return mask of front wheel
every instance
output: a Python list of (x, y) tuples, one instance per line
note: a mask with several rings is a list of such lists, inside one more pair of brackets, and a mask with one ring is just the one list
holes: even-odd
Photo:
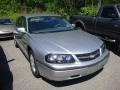
[(35, 59), (32, 51), (30, 51), (29, 54), (29, 58), (31, 70), (33, 74), (36, 78), (39, 78), (40, 76), (39, 72), (37, 68)]

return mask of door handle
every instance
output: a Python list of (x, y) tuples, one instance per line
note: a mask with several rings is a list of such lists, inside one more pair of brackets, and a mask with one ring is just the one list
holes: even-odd
[(98, 21), (97, 23), (102, 23), (102, 21)]

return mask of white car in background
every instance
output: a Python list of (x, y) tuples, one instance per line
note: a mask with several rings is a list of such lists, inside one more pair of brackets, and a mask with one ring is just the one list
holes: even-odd
[(13, 34), (14, 28), (13, 24), (10, 19), (6, 18), (0, 18), (0, 39), (4, 38), (8, 38), (13, 37)]

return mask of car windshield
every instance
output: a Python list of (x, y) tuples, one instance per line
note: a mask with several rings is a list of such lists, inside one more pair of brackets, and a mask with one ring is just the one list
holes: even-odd
[(31, 33), (35, 33), (50, 32), (55, 32), (64, 31), (73, 30), (73, 28), (71, 24), (67, 21), (61, 17), (59, 16), (40, 16), (38, 17), (30, 17), (28, 20), (28, 28)]
[(11, 25), (13, 23), (9, 20), (11, 19), (0, 19), (0, 25)]

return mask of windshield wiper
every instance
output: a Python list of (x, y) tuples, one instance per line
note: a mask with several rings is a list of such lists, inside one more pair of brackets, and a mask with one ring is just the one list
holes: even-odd
[(71, 28), (67, 29), (54, 30), (46, 31), (48, 30), (44, 31), (39, 31), (33, 32), (35, 31), (31, 32), (35, 34), (44, 33), (52, 33), (59, 32), (72, 31), (77, 29)]
[(35, 34), (44, 33), (50, 33), (61, 32), (70, 31), (74, 31), (72, 30), (61, 30), (59, 31), (52, 31), (40, 32), (35, 33)]

